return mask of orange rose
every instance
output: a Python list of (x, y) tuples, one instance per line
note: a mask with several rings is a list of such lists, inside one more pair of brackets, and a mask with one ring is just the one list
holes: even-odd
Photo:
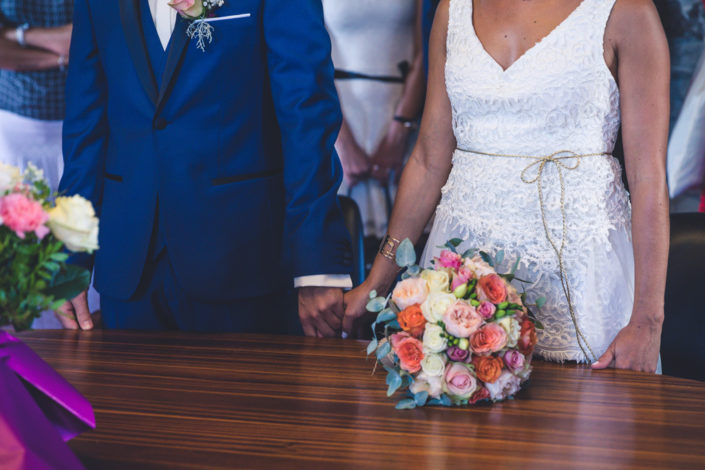
[(471, 336), (470, 345), (474, 353), (481, 354), (499, 351), (507, 345), (508, 338), (506, 331), (502, 327), (495, 323), (488, 323), (477, 331)]
[(478, 297), (478, 301), (488, 301), (497, 304), (504, 302), (507, 297), (507, 291), (505, 282), (498, 274), (489, 274), (480, 278), (477, 285)]
[(423, 334), (426, 321), (419, 304), (416, 304), (408, 307), (399, 313), (397, 320), (403, 330), (411, 334), (412, 336), (419, 337)]
[(535, 326), (533, 322), (529, 318), (524, 318), (521, 324), (521, 329), (518, 344), (519, 351), (523, 354), (528, 356), (533, 352), (534, 348), (537, 343), (537, 336)]
[(391, 336), (391, 340), (392, 346), (395, 353), (399, 358), (401, 368), (411, 373), (415, 373), (421, 371), (421, 361), (424, 357), (422, 342), (406, 333), (398, 333)]
[(475, 372), (478, 379), (486, 383), (493, 383), (497, 381), (502, 373), (503, 365), (503, 360), (500, 358), (491, 356), (485, 357), (479, 356), (475, 356), (472, 361), (472, 362), (475, 367)]

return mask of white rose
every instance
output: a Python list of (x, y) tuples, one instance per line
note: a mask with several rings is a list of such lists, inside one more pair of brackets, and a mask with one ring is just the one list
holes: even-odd
[(430, 292), (450, 292), (449, 287), (450, 282), (450, 278), (448, 272), (444, 271), (440, 271), (430, 270), (423, 270), (420, 276), (423, 279), (427, 281)]
[(520, 390), (521, 379), (510, 372), (506, 370), (504, 370), (498, 379), (493, 383), (485, 383), (485, 386), (490, 394), (490, 398), (494, 401), (502, 400), (514, 395)]
[(409, 388), (410, 391), (415, 394), (424, 391), (428, 392), (429, 396), (433, 398), (439, 398), (442, 392), (442, 376), (429, 376), (422, 371), (415, 379), (413, 383)]
[(512, 348), (516, 347), (521, 331), (521, 327), (517, 320), (512, 317), (505, 317), (497, 322), (506, 332), (508, 337), (507, 347)]
[(439, 353), (445, 350), (447, 345), (447, 340), (440, 335), (443, 333), (443, 328), (435, 324), (427, 323), (426, 326), (423, 337), (423, 349), (433, 353)]
[(441, 292), (431, 292), (426, 299), (421, 305), (421, 309), (424, 316), (429, 323), (435, 324), (442, 319), (443, 316), (450, 306), (454, 304), (458, 299), (453, 294)]
[(49, 210), (49, 227), (56, 238), (63, 242), (68, 249), (75, 252), (85, 251), (90, 252), (98, 249), (98, 226), (99, 222), (95, 215), (94, 209), (89, 201), (80, 196), (56, 197), (56, 206)]
[(480, 255), (476, 255), (471, 259), (466, 259), (465, 266), (469, 267), (475, 274), (478, 279), (483, 276), (491, 274), (495, 274), (496, 272), (488, 263), (484, 261)]
[(421, 362), (421, 366), (423, 371), (426, 375), (434, 377), (438, 376), (442, 376), (444, 372), (446, 363), (446, 358), (445, 354), (438, 354), (428, 351), (424, 351), (424, 358)]
[(2, 163), (0, 161), (0, 196), (4, 195), (8, 191), (14, 189), (16, 185), (22, 181), (22, 175), (20, 169), (16, 167)]

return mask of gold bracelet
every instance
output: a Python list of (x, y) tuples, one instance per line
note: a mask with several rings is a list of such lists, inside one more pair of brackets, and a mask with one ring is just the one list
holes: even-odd
[(380, 255), (392, 262), (396, 262), (396, 251), (401, 241), (397, 239), (392, 237), (388, 234), (387, 234), (380, 245), (379, 252)]

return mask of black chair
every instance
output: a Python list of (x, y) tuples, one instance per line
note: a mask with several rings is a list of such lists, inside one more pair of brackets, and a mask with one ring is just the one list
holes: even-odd
[(359, 209), (356, 202), (348, 196), (339, 196), (339, 199), (346, 225), (350, 233), (352, 241), (352, 250), (353, 270), (352, 279), (354, 287), (359, 285), (365, 280), (365, 264), (364, 241), (364, 233), (362, 221)]
[(671, 232), (670, 253), (665, 300), (665, 317), (661, 349), (663, 369), (664, 374), (705, 381), (705, 213), (684, 213), (671, 215)]

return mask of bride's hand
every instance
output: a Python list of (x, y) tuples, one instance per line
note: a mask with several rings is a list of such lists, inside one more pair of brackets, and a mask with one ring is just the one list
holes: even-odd
[(366, 306), (369, 301), (369, 294), (372, 289), (365, 282), (356, 288), (346, 293), (344, 297), (345, 311), (343, 322), (343, 332), (351, 338), (367, 339), (369, 335), (364, 332), (371, 333), (369, 326), (373, 320), (373, 314), (367, 311)]
[(619, 369), (629, 369), (638, 371), (654, 373), (657, 367), (659, 355), (661, 334), (661, 324), (657, 323), (643, 323), (631, 321), (625, 328), (621, 330), (601, 358), (592, 365), (592, 369), (603, 369), (609, 367), (615, 367)]

